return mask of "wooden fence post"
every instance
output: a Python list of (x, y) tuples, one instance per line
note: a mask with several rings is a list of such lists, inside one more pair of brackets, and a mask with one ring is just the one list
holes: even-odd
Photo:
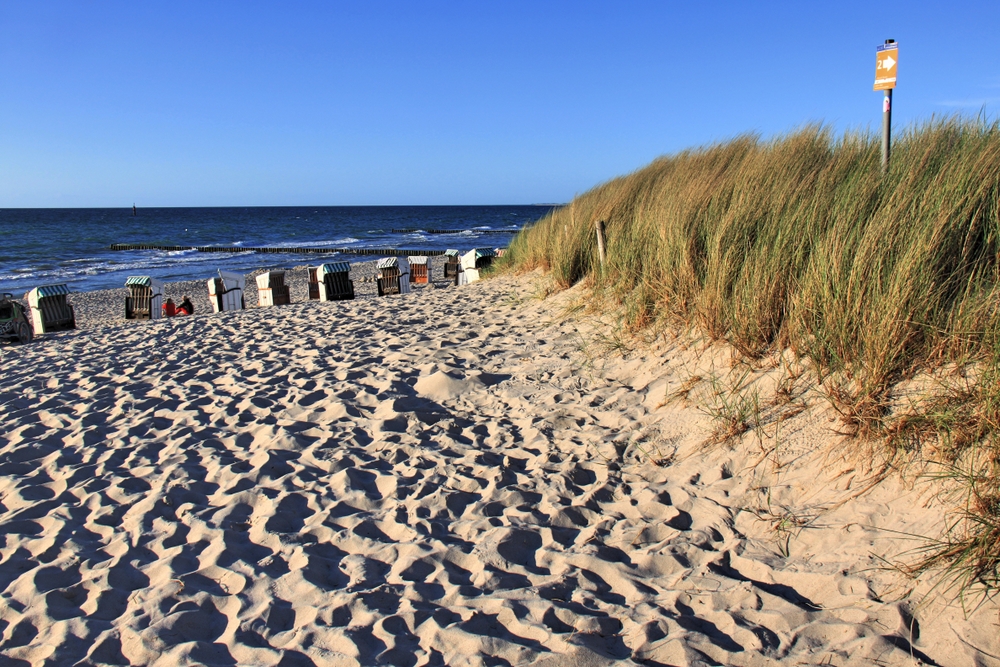
[(605, 264), (606, 260), (605, 224), (601, 219), (596, 222), (596, 228), (598, 247), (601, 266), (603, 268)]

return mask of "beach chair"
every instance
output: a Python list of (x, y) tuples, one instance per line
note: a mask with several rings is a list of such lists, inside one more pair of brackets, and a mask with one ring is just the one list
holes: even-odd
[(411, 284), (428, 284), (430, 281), (429, 257), (425, 256), (408, 256), (410, 267), (410, 280)]
[(492, 248), (476, 248), (463, 255), (461, 259), (461, 273), (459, 279), (459, 284), (470, 284), (479, 280), (481, 270), (491, 265), (496, 253)]
[(505, 254), (507, 249), (505, 248), (497, 248), (495, 249), (496, 257), (498, 258), (503, 257)]
[(378, 296), (383, 296), (393, 294), (410, 294), (410, 285), (409, 280), (410, 269), (408, 260), (404, 257), (390, 257), (379, 260), (377, 264), (379, 275), (377, 280)]
[(451, 279), (457, 283), (458, 275), (460, 271), (460, 266), (459, 251), (454, 249), (449, 249), (445, 251), (445, 261), (443, 273), (445, 279)]
[(72, 306), (66, 302), (66, 296), (70, 293), (66, 284), (37, 287), (29, 291), (25, 296), (30, 308), (34, 333), (38, 334), (75, 329), (76, 325), (74, 312)]
[(256, 280), (258, 291), (258, 299), (260, 307), (290, 304), (290, 298), (289, 287), (284, 284), (284, 271), (271, 271), (257, 275)]
[(219, 270), (220, 277), (208, 280), (209, 299), (213, 308), (214, 313), (245, 309), (245, 303), (243, 294), (245, 286), (245, 277), (240, 274)]
[(163, 282), (147, 276), (129, 276), (125, 283), (127, 294), (125, 300), (125, 319), (160, 319), (162, 315)]
[(311, 300), (320, 300), (320, 277), (322, 267), (307, 267), (308, 277), (308, 298)]
[[(318, 300), (325, 301), (350, 300), (355, 298), (353, 282), (349, 278), (350, 264), (346, 262), (333, 262), (320, 265), (316, 270), (317, 279)], [(318, 281), (321, 275), (322, 281)]]

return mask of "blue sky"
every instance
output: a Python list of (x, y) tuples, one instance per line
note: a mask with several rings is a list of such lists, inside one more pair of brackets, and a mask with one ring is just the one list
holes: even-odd
[(610, 178), (637, 169), (661, 155), (751, 132), (769, 136), (811, 122), (823, 122), (838, 130), (880, 127), (881, 93), (872, 92), (876, 46), (890, 36), (900, 43), (899, 86), (895, 92), (894, 127), (957, 112), (995, 117), (1000, 104), (1000, 51), (995, 44), (1000, 2), (753, 2), (379, 2), (35, 2), (0, 0), (0, 207), (299, 205), (490, 204), (563, 202)]

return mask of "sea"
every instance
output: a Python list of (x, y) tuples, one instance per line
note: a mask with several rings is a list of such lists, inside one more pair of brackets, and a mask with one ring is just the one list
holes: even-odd
[[(315, 265), (332, 259), (350, 262), (372, 260), (378, 257), (332, 251), (383, 248), (436, 251), (507, 247), (516, 232), (547, 215), (556, 205), (500, 206), (266, 207), (154, 208), (76, 209), (0, 209), (0, 291), (19, 296), (33, 287), (63, 283), (76, 292), (123, 287), (127, 276), (146, 275), (165, 281), (207, 280), (221, 269), (246, 273), (261, 268)], [(259, 248), (308, 248), (321, 252), (261, 254), (250, 250), (230, 253), (200, 252), (196, 250), (111, 250), (113, 244), (172, 246), (213, 246)]]

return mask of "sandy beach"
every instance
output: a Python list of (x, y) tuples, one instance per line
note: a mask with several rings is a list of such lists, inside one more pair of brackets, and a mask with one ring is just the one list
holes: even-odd
[[(743, 369), (725, 348), (665, 335), (642, 344), (603, 337), (581, 286), (549, 297), (544, 275), (504, 276), (463, 287), (420, 288), (408, 295), (372, 299), (371, 267), (357, 267), (354, 302), (306, 302), (304, 269), (289, 271), (293, 304), (211, 315), (203, 283), (170, 284), (167, 295), (196, 297), (196, 316), (149, 322), (121, 320), (122, 291), (73, 294), (81, 330), (41, 336), (29, 346), (0, 345), (0, 547), (0, 662), (5, 665), (770, 665), (1000, 665), (1000, 621), (996, 601), (961, 603), (932, 577), (912, 580), (889, 566), (943, 530), (951, 508), (940, 482), (884, 472), (869, 456), (847, 456), (828, 405), (796, 379), (793, 359)], [(759, 428), (719, 443), (720, 385), (739, 381), (765, 404)]]

